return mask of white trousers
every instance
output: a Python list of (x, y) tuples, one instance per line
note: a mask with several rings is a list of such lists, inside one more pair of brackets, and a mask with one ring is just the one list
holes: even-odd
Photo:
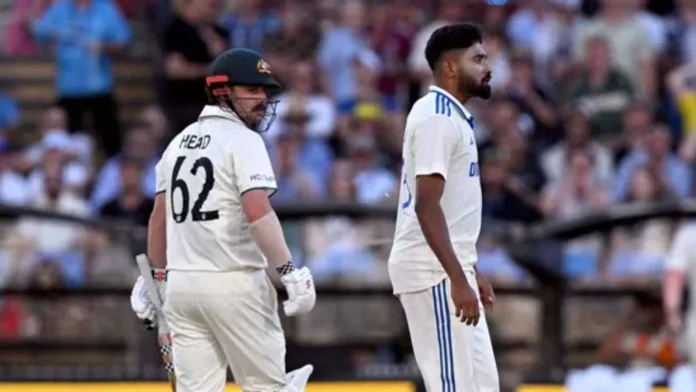
[(275, 289), (264, 271), (206, 272), (169, 271), (164, 313), (172, 331), (173, 360), (177, 377), (177, 392), (221, 392), (225, 390), (227, 367), (231, 368), (236, 384), (246, 392), (268, 392), (281, 390), (285, 385), (285, 339), (277, 309), (277, 297)]
[[(498, 392), (500, 387), (494, 354), (486, 321), (483, 306), (480, 304), (481, 316), (477, 326), (469, 326), (457, 319), (451, 298), (449, 278), (427, 290), (399, 295), (406, 316), (416, 360), (428, 392)], [(467, 278), (472, 288), (479, 294), (474, 273), (467, 272)]]

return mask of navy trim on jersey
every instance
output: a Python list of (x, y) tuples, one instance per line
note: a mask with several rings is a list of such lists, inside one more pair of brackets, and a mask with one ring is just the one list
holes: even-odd
[(250, 188), (241, 193), (241, 197), (242, 196), (247, 192), (253, 190), (262, 189), (269, 190), (273, 191), (267, 196), (270, 198), (277, 192), (277, 188), (265, 187), (252, 187), (254, 188)]
[(451, 117), (452, 111), (452, 106), (454, 106), (456, 110), (461, 116), (464, 119), (468, 122), (473, 131), (475, 127), (475, 122), (473, 116), (469, 117), (465, 113), (457, 102), (456, 102), (451, 98), (444, 94), (438, 91), (431, 89), (430, 92), (435, 94), (435, 113), (437, 114), (446, 115), (447, 117)]

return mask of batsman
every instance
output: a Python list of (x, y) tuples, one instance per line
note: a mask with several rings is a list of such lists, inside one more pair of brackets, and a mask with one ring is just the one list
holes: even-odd
[[(269, 201), (277, 186), (265, 144), (259, 133), (267, 129), (275, 117), (276, 101), (271, 99), (272, 93), (280, 87), (269, 66), (258, 53), (245, 49), (232, 49), (223, 53), (213, 62), (210, 75), (204, 80), (208, 101), (197, 121), (184, 129), (169, 144), (156, 168), (157, 193), (148, 228), (147, 256), (153, 269), (152, 274), (163, 303), (162, 310), (171, 331), (177, 392), (222, 392), (225, 388), (228, 365), (236, 382), (245, 392), (302, 392), (313, 369), (310, 364), (287, 375), (285, 371), (286, 343), (278, 312), (278, 296), (266, 273), (269, 261), (274, 266), (289, 296), (283, 304), (285, 315), (294, 316), (311, 312), (317, 297), (309, 269), (295, 267), (278, 218)], [(140, 275), (132, 291), (131, 302), (134, 313), (152, 329), (157, 321), (157, 306), (147, 296), (147, 281)]]

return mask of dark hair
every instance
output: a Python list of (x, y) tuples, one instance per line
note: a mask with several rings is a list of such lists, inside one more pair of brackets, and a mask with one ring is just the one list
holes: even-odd
[(431, 70), (435, 70), (436, 66), (444, 54), (449, 51), (459, 49), (466, 49), (477, 43), (483, 43), (483, 36), (481, 28), (477, 24), (466, 22), (464, 23), (451, 24), (439, 28), (433, 32), (428, 41), (425, 50), (425, 55)]

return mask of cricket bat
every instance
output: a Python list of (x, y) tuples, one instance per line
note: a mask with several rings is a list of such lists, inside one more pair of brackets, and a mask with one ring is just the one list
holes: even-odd
[(156, 310), (158, 343), (170, 384), (172, 392), (176, 392), (176, 376), (174, 370), (170, 329), (164, 317), (162, 309), (163, 301), (159, 294), (157, 287), (152, 274), (152, 268), (146, 255), (141, 254), (136, 257), (136, 262), (142, 277), (144, 278), (148, 297), (152, 303)]

